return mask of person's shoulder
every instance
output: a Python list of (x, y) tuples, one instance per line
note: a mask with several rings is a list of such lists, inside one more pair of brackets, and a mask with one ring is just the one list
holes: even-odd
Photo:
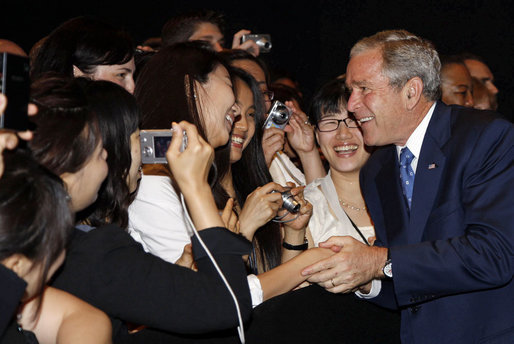
[(513, 125), (506, 117), (499, 113), (491, 110), (483, 110), (454, 105), (450, 106), (452, 127), (465, 129), (478, 128), (479, 130), (482, 128), (486, 128), (491, 125), (511, 129)]
[(75, 229), (75, 233), (73, 237), (73, 241), (72, 245), (76, 247), (80, 246), (84, 248), (95, 248), (95, 251), (99, 252), (104, 248), (115, 246), (130, 244), (133, 242), (132, 237), (124, 230), (118, 226), (113, 224), (106, 224), (95, 228), (87, 232), (83, 232), (79, 229)]

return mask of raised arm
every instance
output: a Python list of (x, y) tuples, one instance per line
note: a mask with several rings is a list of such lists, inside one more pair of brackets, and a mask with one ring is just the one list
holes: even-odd
[(305, 175), (306, 183), (307, 185), (317, 178), (322, 178), (327, 174), (320, 157), (316, 144), (313, 126), (309, 122), (307, 115), (302, 111), (294, 106), (293, 102), (287, 100), (286, 105), (292, 109), (293, 109), (293, 114), (290, 120), (289, 125), (286, 129), (288, 141), (291, 146), (296, 152), (302, 164), (303, 171)]
[[(173, 123), (173, 128), (175, 131), (166, 155), (169, 167), (184, 196), (192, 220), (198, 231), (210, 227), (225, 227), (215, 203), (210, 186), (207, 181), (208, 176), (214, 157), (214, 149), (199, 135), (195, 126), (187, 122), (183, 121), (179, 124)], [(180, 149), (182, 145), (183, 135), (184, 130), (187, 136), (187, 146), (182, 153)]]

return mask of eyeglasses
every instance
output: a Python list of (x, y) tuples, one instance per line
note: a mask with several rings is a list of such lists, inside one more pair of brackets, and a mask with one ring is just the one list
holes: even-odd
[(263, 93), (265, 101), (272, 101), (274, 98), (274, 92), (272, 91), (264, 91), (261, 93)]
[(354, 118), (346, 117), (348, 118), (340, 119), (327, 119), (321, 120), (316, 124), (317, 129), (321, 132), (329, 132), (334, 131), (338, 129), (341, 122), (345, 124), (347, 128), (359, 128), (359, 126), (357, 122)]

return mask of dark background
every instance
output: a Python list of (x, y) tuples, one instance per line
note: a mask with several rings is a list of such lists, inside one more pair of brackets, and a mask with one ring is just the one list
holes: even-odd
[(2, 0), (0, 7), (0, 37), (15, 41), (28, 52), (33, 44), (65, 20), (78, 15), (95, 15), (128, 29), (137, 44), (149, 37), (159, 36), (161, 27), (171, 16), (190, 9), (207, 8), (221, 11), (226, 15), (227, 27), (225, 32), (227, 43), (231, 43), (233, 34), (242, 28), (250, 29), (254, 33), (268, 33), (272, 35), (273, 46), (272, 53), (260, 55), (272, 69), (285, 69), (297, 77), (307, 100), (320, 85), (330, 79), (344, 73), (350, 48), (360, 38), (385, 29), (405, 29), (432, 41), (441, 54), (450, 54), (468, 51), (482, 56), (493, 71), (499, 91), (499, 111), (512, 120), (514, 82), (513, 78), (514, 44), (513, 3), (509, 0), (469, 0), (439, 1), (401, 0), (395, 1), (361, 0), (281, 1), (271, 1), (193, 0), (189, 1), (155, 0), (131, 2), (115, 0), (59, 1)]

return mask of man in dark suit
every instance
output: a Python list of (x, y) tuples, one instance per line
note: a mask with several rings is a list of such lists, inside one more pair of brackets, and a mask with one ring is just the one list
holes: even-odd
[(309, 280), (319, 283), (332, 293), (356, 291), (361, 296), (387, 307), (400, 309), (402, 316), (401, 338), (403, 343), (514, 343), (514, 229), (512, 223), (514, 212), (514, 178), (513, 159), (514, 132), (512, 124), (494, 113), (455, 106), (447, 106), (436, 100), (440, 97), (439, 58), (432, 44), (406, 31), (383, 31), (359, 41), (352, 49), (346, 75), (351, 94), (347, 107), (361, 124), (365, 143), (371, 146), (383, 146), (375, 152), (361, 172), (361, 187), (375, 226), (377, 240), (374, 246), (366, 246), (349, 237), (333, 237), (319, 246), (330, 247), (338, 253), (305, 269), (304, 274), (315, 273)]

